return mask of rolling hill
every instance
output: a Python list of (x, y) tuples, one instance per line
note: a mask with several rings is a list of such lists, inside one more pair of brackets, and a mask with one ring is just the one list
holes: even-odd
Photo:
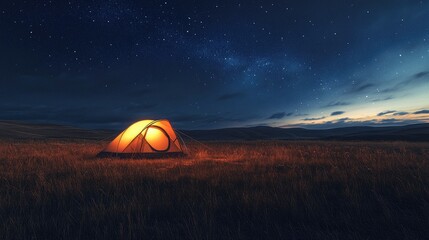
[(69, 126), (52, 124), (36, 124), (24, 122), (12, 121), (0, 121), (0, 138), (7, 139), (90, 139), (99, 140), (107, 138), (111, 136), (114, 137), (116, 131), (104, 130), (94, 130), (82, 129)]
[[(416, 124), (414, 125), (387, 127), (354, 127), (323, 129), (319, 130), (300, 128), (280, 128), (261, 126), (257, 127), (239, 128), (228, 128), (209, 130), (178, 130), (179, 134), (185, 139), (195, 139), (201, 141), (211, 141), (222, 140), (237, 141), (268, 140), (338, 140), (391, 141), (429, 141), (429, 124)], [(112, 139), (121, 131), (82, 129), (69, 126), (51, 124), (36, 124), (23, 122), (9, 121), (0, 121), (0, 138), (15, 139), (89, 139), (97, 140)]]
[(325, 129), (319, 130), (300, 128), (283, 128), (267, 127), (263, 126), (259, 127), (243, 128), (230, 128), (211, 130), (202, 130), (184, 131), (184, 133), (198, 140), (277, 140), (387, 140), (422, 141), (429, 141), (429, 124), (416, 124), (414, 125), (387, 127), (370, 127), (366, 126), (362, 127), (352, 127)]

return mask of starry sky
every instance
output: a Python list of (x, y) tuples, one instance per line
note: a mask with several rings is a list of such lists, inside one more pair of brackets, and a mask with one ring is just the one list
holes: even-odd
[(262, 0), (240, 1), (129, 1), (121, 0), (49, 1), (5, 1), (0, 2), (0, 119), (65, 124), (79, 127), (120, 129), (137, 120), (168, 118), (177, 129), (204, 129), (257, 126), (324, 128), (367, 125), (372, 126), (400, 125), (429, 122), (429, 1), (364, 1), (270, 1)]

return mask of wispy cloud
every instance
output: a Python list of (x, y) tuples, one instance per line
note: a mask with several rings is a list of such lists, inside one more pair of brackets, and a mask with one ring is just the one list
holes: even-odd
[(301, 119), (304, 121), (311, 121), (320, 120), (325, 118), (327, 117), (323, 116), (322, 117), (308, 118)]
[(335, 116), (344, 114), (346, 112), (344, 111), (335, 111), (331, 113), (331, 116)]
[(292, 112), (288, 113), (284, 112), (277, 112), (279, 113), (275, 113), (268, 117), (267, 119), (281, 119), (287, 116), (292, 116), (293, 114)]
[(371, 83), (367, 83), (367, 84), (360, 85), (353, 88), (348, 92), (350, 93), (359, 93), (369, 89), (375, 86), (375, 85)]
[(428, 76), (429, 78), (429, 71), (422, 71), (418, 73), (417, 73), (412, 76), (415, 80), (416, 79), (422, 78)]
[(406, 79), (399, 82), (392, 87), (384, 89), (380, 92), (387, 93), (394, 92), (403, 90), (405, 87), (414, 86), (415, 84), (419, 84), (427, 82), (427, 78), (429, 77), (429, 71), (422, 71), (412, 75), (412, 76)]
[(408, 112), (397, 112), (392, 115), (396, 116), (401, 116), (409, 114)]
[(348, 102), (334, 101), (336, 102), (331, 102), (323, 106), (323, 107), (327, 108), (329, 107), (344, 106), (350, 105), (352, 104)]
[(424, 120), (414, 119), (401, 119), (391, 118), (379, 120), (375, 119), (363, 120), (364, 121), (355, 120), (348, 118), (342, 118), (337, 120), (331, 121), (327, 121), (319, 123), (302, 123), (291, 125), (285, 125), (280, 127), (301, 127), (313, 129), (322, 129), (331, 128), (346, 127), (371, 126), (375, 127), (380, 126), (400, 126), (414, 124), (428, 123)]
[(372, 102), (389, 101), (388, 100), (394, 99), (394, 97), (392, 96), (387, 96), (389, 97), (381, 98), (373, 99)]
[(386, 110), (388, 111), (384, 111), (377, 114), (377, 116), (382, 116), (394, 113), (396, 113), (396, 110)]
[(426, 110), (420, 110), (413, 113), (415, 114), (429, 114), (429, 110), (425, 109)]

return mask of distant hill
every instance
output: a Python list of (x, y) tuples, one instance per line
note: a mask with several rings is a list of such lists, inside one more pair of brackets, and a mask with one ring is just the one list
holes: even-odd
[(199, 130), (183, 131), (183, 133), (198, 140), (283, 140), (392, 140), (415, 141), (429, 141), (429, 124), (417, 124), (413, 125), (388, 127), (349, 127), (318, 130), (299, 128), (280, 128), (261, 126), (262, 127), (239, 128), (228, 128), (212, 130)]
[[(188, 130), (178, 131), (185, 140), (190, 138), (202, 141), (229, 140), (251, 141), (252, 140), (354, 140), (377, 141), (429, 141), (429, 124), (416, 124), (414, 125), (387, 127), (349, 127), (318, 130), (299, 128), (279, 128), (262, 126), (258, 127), (238, 128), (228, 128), (209, 130)], [(121, 131), (105, 130), (98, 130), (82, 129), (69, 126), (50, 124), (33, 124), (21, 122), (9, 121), (0, 121), (0, 138), (19, 139), (88, 139), (98, 140), (107, 139), (112, 139)]]
[(8, 121), (0, 121), (0, 138), (15, 139), (81, 139), (91, 139), (98, 140), (108, 138), (116, 133), (114, 131), (104, 130), (90, 130), (77, 128), (69, 126), (50, 124), (35, 124), (22, 122)]

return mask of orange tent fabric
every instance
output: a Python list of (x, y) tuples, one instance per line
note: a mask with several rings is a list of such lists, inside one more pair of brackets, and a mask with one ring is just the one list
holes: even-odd
[(180, 142), (176, 134), (168, 120), (143, 120), (133, 124), (121, 133), (111, 142), (107, 146), (100, 154), (120, 155), (136, 156), (143, 155), (148, 157), (153, 156), (157, 156), (161, 157), (171, 155), (180, 155), (184, 153)]

